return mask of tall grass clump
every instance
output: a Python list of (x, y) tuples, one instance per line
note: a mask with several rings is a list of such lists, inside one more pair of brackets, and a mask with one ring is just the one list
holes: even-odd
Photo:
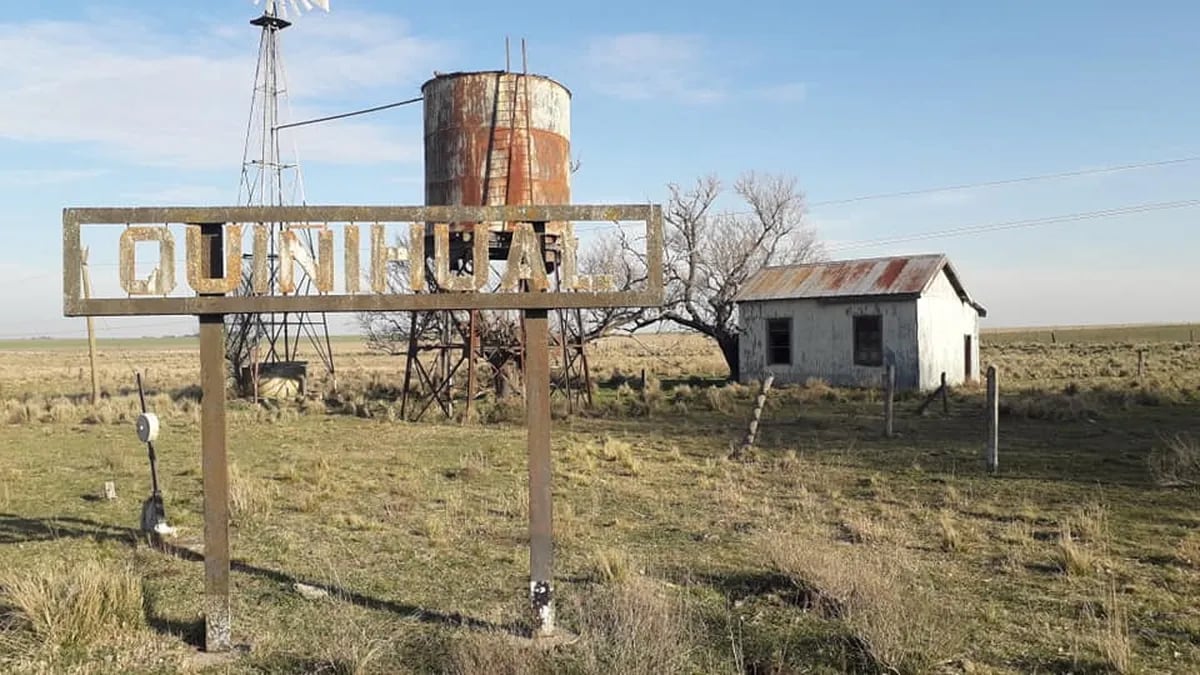
[(244, 523), (253, 518), (263, 516), (270, 512), (272, 506), (278, 496), (278, 490), (276, 485), (264, 479), (245, 475), (236, 464), (231, 464), (229, 471), (230, 516), (233, 521), (239, 523)]
[(1070, 522), (1064, 522), (1061, 526), (1061, 532), (1053, 552), (1055, 564), (1061, 571), (1069, 576), (1086, 576), (1092, 572), (1095, 564), (1096, 558), (1092, 551), (1083, 546), (1072, 533)]
[(1109, 588), (1104, 604), (1103, 611), (1099, 617), (1090, 604), (1085, 608), (1085, 617), (1094, 628), (1093, 643), (1109, 671), (1117, 673), (1128, 673), (1132, 671), (1133, 642), (1129, 629), (1127, 613), (1119, 598), (1114, 585)]
[(732, 391), (726, 387), (709, 387), (704, 390), (705, 394), (705, 399), (710, 409), (717, 412), (728, 413), (732, 411), (734, 397)]
[(564, 649), (553, 651), (525, 648), (505, 634), (475, 633), (465, 636), (451, 648), (447, 664), (439, 671), (465, 675), (523, 675), (561, 673), (651, 673), (663, 675), (705, 672), (698, 660), (700, 636), (699, 623), (688, 604), (663, 584), (651, 578), (634, 575), (609, 584), (602, 584), (571, 600), (563, 615), (570, 615), (570, 629), (583, 637), (579, 641)]
[(1200, 443), (1192, 435), (1182, 432), (1161, 440), (1161, 444), (1152, 449), (1147, 458), (1147, 465), (1153, 481), (1162, 487), (1188, 486), (1197, 484), (1200, 480)]
[(796, 586), (808, 592), (818, 612), (828, 619), (843, 622), (864, 652), (884, 671), (906, 674), (927, 673), (958, 654), (966, 639), (962, 624), (926, 584), (921, 583), (916, 568), (899, 551), (799, 539), (775, 535), (761, 539), (760, 545), (765, 558), (776, 571), (790, 578)]
[(142, 582), (129, 566), (88, 561), (69, 565), (60, 563), (32, 571), (6, 572), (0, 575), (0, 605), (3, 609), (0, 638), (4, 647), (13, 648), (11, 656), (23, 651), (27, 658), (39, 652), (50, 658), (64, 650), (86, 651), (95, 645), (118, 640), (124, 633), (143, 627), (145, 623)]
[(955, 524), (952, 515), (947, 511), (944, 510), (939, 514), (938, 521), (940, 544), (943, 551), (950, 552), (960, 551), (963, 548), (964, 542), (962, 534)]

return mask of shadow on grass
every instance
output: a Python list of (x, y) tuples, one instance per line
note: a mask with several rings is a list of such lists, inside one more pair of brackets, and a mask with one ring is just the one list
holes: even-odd
[(706, 585), (716, 590), (733, 602), (737, 602), (750, 598), (761, 596), (772, 596), (789, 605), (793, 605), (805, 609), (816, 607), (818, 594), (815, 589), (799, 584), (791, 578), (780, 573), (763, 571), (731, 571), (729, 572), (693, 574), (689, 575), (690, 582)]
[(1074, 675), (1107, 675), (1117, 671), (1102, 662), (1084, 659), (1074, 659), (1067, 657), (1044, 659), (1021, 658), (1017, 660), (1013, 665), (1022, 672), (1070, 673)]
[[(264, 579), (289, 586), (299, 583), (323, 590), (331, 597), (367, 609), (390, 612), (411, 620), (446, 627), (462, 628), (525, 635), (529, 628), (515, 624), (501, 625), (456, 613), (444, 613), (400, 602), (372, 597), (338, 586), (300, 578), (279, 570), (270, 569), (234, 559), (231, 563), (231, 571)], [(110, 525), (76, 517), (28, 518), (0, 512), (0, 544), (14, 544), (61, 539), (89, 539), (100, 542), (108, 541), (134, 546), (147, 539), (145, 533), (135, 529)], [(181, 622), (152, 615), (147, 617), (151, 626), (162, 632), (182, 636), (190, 645), (203, 641), (203, 622)], [(157, 549), (180, 559), (192, 562), (204, 562), (203, 554), (188, 548), (160, 540), (152, 543)]]

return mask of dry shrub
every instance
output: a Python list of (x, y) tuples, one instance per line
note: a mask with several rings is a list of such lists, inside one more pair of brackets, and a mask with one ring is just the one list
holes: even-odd
[(76, 405), (71, 401), (63, 397), (56, 397), (47, 403), (46, 408), (46, 413), (43, 419), (47, 421), (57, 423), (74, 422), (78, 417), (78, 410)]
[(1057, 421), (1071, 421), (1095, 418), (1097, 413), (1094, 407), (1083, 396), (1072, 396), (1059, 393), (1031, 392), (1008, 398), (1002, 398), (999, 408), (1000, 415), (1036, 420)]
[(1114, 586), (1110, 586), (1101, 616), (1097, 617), (1094, 608), (1089, 604), (1085, 609), (1085, 617), (1094, 628), (1094, 645), (1108, 667), (1112, 672), (1121, 673), (1131, 672), (1133, 651), (1127, 615)]
[(463, 675), (518, 675), (567, 672), (574, 673), (664, 674), (703, 672), (694, 661), (699, 636), (698, 623), (687, 604), (660, 582), (643, 576), (631, 576), (618, 583), (595, 587), (583, 596), (572, 600), (568, 613), (577, 618), (571, 629), (579, 633), (580, 641), (557, 652), (524, 647), (506, 633), (465, 635), (452, 649), (446, 671)]
[(1062, 524), (1060, 535), (1053, 552), (1054, 561), (1060, 570), (1069, 576), (1085, 576), (1093, 572), (1096, 562), (1096, 557), (1093, 552), (1080, 544), (1072, 534), (1072, 530), (1069, 521)]
[(528, 648), (505, 633), (473, 633), (462, 636), (452, 645), (448, 663), (442, 666), (439, 671), (455, 675), (538, 675), (554, 673), (549, 652)]
[(1028, 522), (1023, 520), (1016, 520), (1005, 525), (1004, 529), (999, 538), (1006, 543), (1022, 547), (1030, 545), (1034, 541), (1032, 525)]
[(1176, 547), (1176, 556), (1182, 563), (1196, 568), (1200, 568), (1200, 532), (1192, 531), (1186, 534), (1179, 542)]
[(634, 575), (619, 583), (598, 588), (578, 604), (579, 631), (589, 637), (584, 646), (571, 656), (586, 673), (682, 673), (695, 671), (694, 664), (690, 663), (696, 636), (695, 622), (685, 602), (656, 580)]
[(1107, 540), (1108, 528), (1108, 522), (1107, 511), (1103, 504), (1098, 502), (1089, 502), (1076, 509), (1075, 513), (1071, 521), (1072, 531), (1077, 539), (1084, 542), (1103, 543)]
[(486, 406), (480, 406), (480, 418), (483, 423), (488, 424), (504, 423), (509, 424), (519, 424), (525, 421), (525, 408), (522, 400), (517, 397), (507, 397), (498, 399)]
[(278, 496), (277, 486), (267, 480), (243, 474), (236, 464), (231, 464), (229, 471), (230, 517), (236, 523), (242, 523), (249, 519), (265, 515), (270, 512), (272, 506)]
[(733, 404), (733, 396), (730, 390), (725, 387), (709, 387), (705, 389), (705, 399), (708, 405), (712, 410), (723, 413), (728, 413), (732, 410)]
[(82, 418), (82, 422), (86, 424), (103, 425), (111, 424), (115, 418), (113, 411), (107, 400), (103, 400), (94, 406), (89, 406)]
[(734, 399), (745, 399), (757, 394), (758, 386), (753, 387), (734, 381), (725, 384), (725, 388)]
[(1162, 444), (1152, 449), (1147, 458), (1147, 463), (1151, 476), (1156, 484), (1164, 487), (1193, 485), (1200, 481), (1200, 445), (1192, 435), (1185, 433), (1178, 433), (1171, 437), (1163, 439)]
[(619, 549), (601, 548), (594, 553), (592, 562), (593, 570), (592, 577), (604, 583), (610, 584), (627, 582), (630, 578), (635, 566), (629, 555)]
[(52, 654), (64, 650), (86, 650), (90, 647), (117, 639), (124, 633), (145, 626), (142, 581), (128, 566), (88, 561), (68, 565), (63, 563), (26, 573), (7, 572), (0, 576), (0, 606), (5, 608), (1, 624), (5, 629), (5, 642), (12, 642), (30, 651), (45, 650)]
[(34, 408), (25, 401), (14, 399), (9, 399), (5, 401), (5, 419), (8, 424), (15, 425), (19, 425), (26, 424), (36, 419), (36, 412)]
[(829, 382), (821, 378), (811, 377), (806, 379), (802, 388), (793, 389), (793, 397), (802, 402), (813, 402), (821, 400), (830, 401), (838, 401), (841, 397), (838, 390), (830, 386)]
[(938, 521), (940, 541), (940, 544), (943, 551), (949, 552), (960, 551), (963, 547), (964, 541), (962, 535), (955, 525), (951, 514), (947, 511), (942, 511), (939, 515)]
[(947, 485), (942, 496), (942, 505), (946, 507), (960, 509), (964, 508), (968, 505), (968, 501), (956, 487), (952, 485)]
[(958, 654), (965, 641), (962, 624), (944, 602), (936, 597), (931, 587), (920, 582), (914, 563), (899, 550), (883, 550), (775, 535), (761, 539), (761, 547), (765, 557), (775, 569), (815, 596), (817, 607), (826, 617), (844, 622), (865, 651), (882, 669), (899, 673), (926, 673)]
[(887, 537), (889, 528), (882, 521), (860, 514), (851, 514), (841, 520), (838, 526), (840, 537), (845, 541), (856, 544), (873, 544), (881, 542)]
[(694, 390), (689, 384), (680, 384), (672, 389), (672, 397), (675, 402), (686, 402), (692, 400), (695, 394)]
[(606, 462), (613, 463), (620, 467), (625, 475), (637, 475), (640, 470), (640, 462), (634, 457), (632, 444), (626, 441), (606, 436), (600, 444), (589, 446), (589, 453), (593, 456)]

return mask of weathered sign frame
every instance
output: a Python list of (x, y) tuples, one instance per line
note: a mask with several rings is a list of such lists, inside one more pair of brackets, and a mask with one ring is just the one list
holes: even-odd
[[(662, 302), (662, 217), (659, 205), (433, 206), (375, 206), (92, 208), (67, 208), (63, 214), (63, 275), (64, 315), (69, 316), (179, 315), (304, 312), (417, 311), (476, 309), (540, 309), (654, 306)], [(525, 293), (441, 293), (208, 296), (177, 297), (143, 296), (124, 298), (83, 298), (81, 286), (81, 225), (127, 225), (280, 223), (291, 226), (330, 223), (447, 223), (480, 222), (543, 223), (564, 221), (640, 221), (646, 224), (646, 266), (649, 273), (646, 288), (632, 291), (581, 291)]]
[[(73, 316), (198, 315), (202, 398), (201, 422), (202, 474), (204, 499), (205, 621), (205, 650), (215, 652), (232, 650), (230, 600), (229, 479), (226, 447), (224, 321), (225, 313), (401, 311), (488, 309), (522, 310), (526, 339), (526, 408), (529, 482), (530, 600), (535, 623), (534, 638), (552, 638), (558, 633), (554, 623), (548, 309), (655, 306), (662, 303), (662, 213), (659, 205), (454, 206), (366, 206), (99, 208), (66, 208), (63, 214), (63, 263), (64, 315)], [(226, 224), (399, 223), (528, 223), (541, 233), (548, 222), (633, 221), (645, 222), (647, 284), (638, 291), (459, 292), (230, 296), (199, 293), (191, 297), (138, 295), (125, 298), (81, 298), (81, 225), (198, 225), (200, 230), (189, 235), (189, 246), (196, 245), (199, 254), (189, 258), (190, 273), (202, 282), (225, 278), (226, 253), (224, 234)]]

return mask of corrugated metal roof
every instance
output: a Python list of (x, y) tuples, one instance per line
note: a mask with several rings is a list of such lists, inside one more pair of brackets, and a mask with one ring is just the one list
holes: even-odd
[(763, 268), (750, 277), (735, 299), (739, 302), (790, 299), (919, 295), (927, 288), (939, 272), (945, 269), (950, 280), (964, 301), (972, 303), (983, 315), (984, 310), (970, 299), (944, 254), (926, 254), (880, 258), (835, 261)]

